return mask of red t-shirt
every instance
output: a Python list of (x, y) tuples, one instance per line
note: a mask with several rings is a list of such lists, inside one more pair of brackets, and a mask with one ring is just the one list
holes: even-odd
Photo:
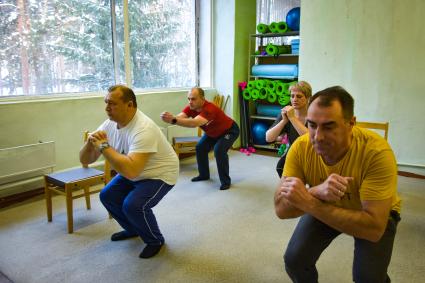
[(189, 117), (194, 118), (199, 115), (209, 121), (200, 128), (205, 132), (208, 137), (216, 138), (224, 134), (232, 125), (234, 121), (224, 113), (221, 109), (211, 102), (205, 101), (200, 113), (196, 111), (190, 109), (189, 105), (184, 108), (182, 112), (186, 114)]

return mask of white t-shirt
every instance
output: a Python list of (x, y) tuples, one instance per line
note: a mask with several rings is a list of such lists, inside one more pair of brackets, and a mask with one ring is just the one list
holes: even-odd
[(108, 119), (96, 130), (106, 131), (109, 144), (118, 152), (127, 156), (130, 152), (139, 153), (151, 153), (147, 162), (139, 177), (131, 180), (136, 181), (146, 179), (159, 179), (173, 186), (177, 181), (179, 170), (179, 161), (177, 156), (172, 147), (162, 133), (159, 127), (147, 116), (138, 109), (133, 118), (124, 128), (118, 129), (117, 123)]

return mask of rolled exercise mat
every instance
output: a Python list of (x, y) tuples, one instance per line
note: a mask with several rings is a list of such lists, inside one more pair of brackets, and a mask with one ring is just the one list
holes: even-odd
[(282, 45), (275, 45), (271, 43), (269, 43), (266, 48), (266, 51), (268, 55), (276, 56), (280, 54), (288, 54), (292, 51), (291, 50), (290, 46)]
[(281, 81), (278, 81), (276, 85), (276, 94), (280, 96), (285, 94), (289, 94), (288, 89), (288, 84)]
[(250, 91), (252, 100), (254, 100), (254, 101), (258, 99), (259, 97), (259, 91), (257, 89), (253, 89), (251, 90)]
[(298, 65), (296, 64), (266, 64), (262, 65), (253, 65), (252, 68), (252, 72), (251, 72), (253, 76), (272, 78), (288, 78), (292, 79), (298, 77)]
[(284, 83), (283, 85), (284, 89), (283, 90), (283, 94), (290, 95), (290, 93), (289, 89), (291, 85), (291, 83)]
[(277, 91), (276, 90), (277, 81), (269, 80), (268, 81), (266, 85), (266, 88), (269, 90), (273, 91)]
[(288, 94), (289, 92), (289, 88), (293, 85), (297, 84), (299, 82), (297, 81), (293, 81), (286, 84), (288, 84)]
[(261, 23), (257, 25), (257, 31), (262, 34), (270, 32), (269, 26), (265, 24)]
[(268, 91), (267, 101), (270, 103), (274, 103), (277, 99), (277, 94), (275, 92), (271, 91), (269, 93)]
[(247, 88), (252, 89), (256, 88), (255, 83), (255, 81), (253, 80), (249, 81), (247, 84)]
[(290, 102), (290, 96), (288, 95), (280, 95), (278, 98), (278, 102), (281, 106), (285, 106), (289, 104)]
[(264, 88), (261, 88), (257, 91), (259, 91), (259, 99), (266, 99), (268, 97), (268, 93), (267, 88), (263, 87)]
[(257, 107), (257, 114), (259, 115), (272, 117), (276, 117), (281, 111), (281, 106), (279, 105), (268, 105), (258, 104)]
[(288, 31), (288, 26), (286, 22), (284, 21), (280, 21), (282, 22), (278, 22), (276, 28), (278, 33), (284, 33)]
[(266, 85), (266, 84), (264, 80), (255, 80), (255, 88), (258, 89), (264, 88)]
[(278, 23), (274, 22), (272, 22), (271, 24), (270, 22), (269, 28), (272, 33), (278, 33), (278, 27), (277, 29)]
[(250, 100), (251, 98), (251, 90), (249, 88), (245, 88), (242, 94), (244, 99), (246, 100)]

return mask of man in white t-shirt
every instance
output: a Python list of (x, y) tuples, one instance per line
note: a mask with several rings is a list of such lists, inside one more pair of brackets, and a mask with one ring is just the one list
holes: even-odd
[(116, 221), (125, 229), (111, 236), (111, 241), (118, 241), (133, 237), (140, 236), (146, 245), (138, 257), (149, 258), (157, 254), (164, 243), (164, 238), (160, 231), (154, 215), (152, 209), (174, 186), (178, 178), (179, 162), (177, 156), (158, 126), (148, 117), (138, 109), (135, 94), (131, 89), (122, 85), (117, 85), (109, 88), (105, 98), (106, 112), (109, 118), (94, 132), (90, 134), (88, 141), (80, 151), (80, 161), (84, 164), (89, 164), (95, 162), (101, 154), (107, 160), (118, 174), (110, 181), (100, 193), (100, 200)]

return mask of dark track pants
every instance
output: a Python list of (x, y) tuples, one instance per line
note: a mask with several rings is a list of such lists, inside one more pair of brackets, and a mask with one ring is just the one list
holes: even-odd
[(134, 182), (119, 175), (117, 175), (107, 184), (100, 193), (100, 199), (102, 203), (112, 216), (121, 226), (125, 230), (131, 234), (140, 236), (145, 243), (151, 245), (159, 245), (164, 243), (164, 238), (160, 231), (154, 214), (152, 209), (171, 189), (175, 185), (170, 185), (160, 180), (152, 179), (148, 179)]
[[(305, 214), (300, 219), (291, 238), (284, 256), (285, 268), (292, 281), (305, 283), (318, 282), (318, 273), (315, 265), (321, 254), (336, 237), (341, 233), (309, 215)], [(361, 283), (368, 282), (372, 283), (392, 282), (388, 276), (387, 270), (391, 257), (396, 228), (400, 218), (397, 212), (392, 211), (385, 232), (379, 242), (375, 243), (363, 239), (355, 238), (354, 255), (354, 259), (352, 273), (354, 282)]]
[(198, 143), (196, 147), (196, 154), (198, 166), (199, 175), (203, 178), (210, 178), (209, 165), (208, 154), (214, 146), (214, 153), (216, 160), (219, 177), (222, 185), (231, 185), (231, 179), (229, 175), (229, 161), (227, 152), (230, 148), (239, 135), (239, 129), (238, 125), (234, 122), (231, 127), (226, 133), (221, 136), (217, 138), (213, 138), (208, 136), (204, 134)]

